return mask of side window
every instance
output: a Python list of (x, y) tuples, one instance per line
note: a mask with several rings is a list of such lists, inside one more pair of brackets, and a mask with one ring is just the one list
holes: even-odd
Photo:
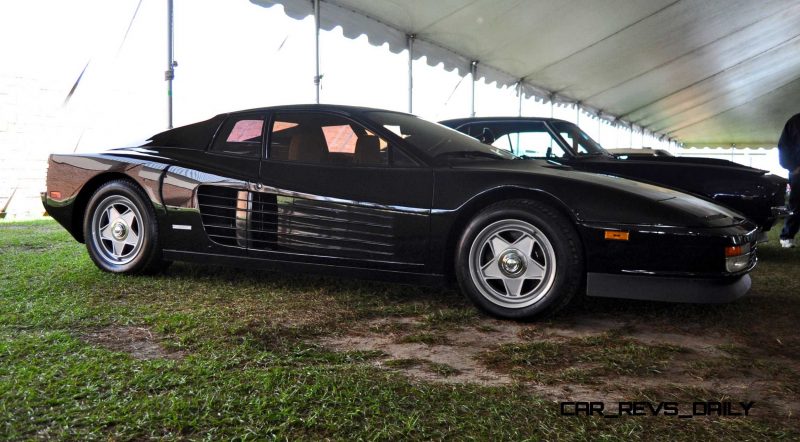
[(264, 122), (263, 116), (259, 115), (247, 114), (249, 115), (238, 115), (227, 119), (220, 130), (211, 148), (211, 152), (230, 155), (253, 157), (259, 157), (262, 145)]
[(542, 122), (529, 122), (521, 125), (512, 123), (498, 123), (490, 125), (473, 125), (470, 129), (470, 134), (484, 143), (510, 152), (516, 155), (537, 158), (562, 158), (567, 154)]
[(548, 132), (530, 131), (520, 131), (518, 132), (509, 132), (496, 139), (492, 145), (499, 148), (509, 151), (517, 155), (539, 158), (560, 158), (566, 155), (564, 151)]
[(274, 118), (271, 133), (268, 158), (274, 160), (321, 164), (334, 164), (360, 166), (386, 166), (389, 161), (388, 143), (377, 135), (355, 123), (339, 116), (316, 113), (277, 113)]

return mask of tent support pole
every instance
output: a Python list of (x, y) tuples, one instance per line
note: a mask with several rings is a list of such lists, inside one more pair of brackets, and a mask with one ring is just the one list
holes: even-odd
[(601, 136), (602, 126), (602, 122), (601, 113), (599, 110), (597, 115), (598, 123), (598, 141), (600, 140)]
[(174, 28), (173, 24), (174, 10), (173, 0), (167, 0), (167, 69), (165, 73), (165, 79), (167, 82), (167, 111), (168, 129), (173, 129), (173, 90), (174, 68), (176, 64), (174, 61)]
[(580, 126), (580, 102), (577, 102), (576, 105), (576, 125), (579, 126)]
[(518, 116), (520, 117), (522, 116), (523, 94), (523, 81), (524, 80), (520, 79), (517, 85), (518, 95)]
[(320, 0), (313, 0), (315, 28), (315, 72), (314, 81), (316, 92), (316, 103), (320, 104), (320, 82), (321, 78), (320, 73), (320, 47), (319, 43), (320, 27)]
[(470, 66), (471, 78), (471, 100), (470, 115), (474, 118), (476, 114), (475, 109), (476, 96), (475, 95), (476, 91), (475, 89), (477, 78), (476, 80), (477, 74), (477, 69), (478, 61), (473, 59)]
[(407, 34), (406, 38), (407, 42), (408, 56), (408, 113), (413, 113), (413, 46), (415, 35), (413, 34)]

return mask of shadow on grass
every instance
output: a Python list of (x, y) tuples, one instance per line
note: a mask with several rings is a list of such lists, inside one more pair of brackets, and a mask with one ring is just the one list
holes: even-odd
[[(782, 249), (766, 248), (763, 261), (769, 261), (768, 269), (758, 269), (753, 273), (754, 283), (751, 293), (733, 303), (712, 305), (671, 303), (597, 298), (584, 298), (552, 319), (553, 322), (574, 323), (589, 318), (615, 318), (627, 323), (648, 324), (648, 328), (658, 327), (666, 331), (691, 331), (701, 333), (735, 334), (752, 337), (770, 329), (774, 332), (797, 325), (800, 311), (800, 281), (788, 287), (784, 284), (774, 284), (771, 279), (787, 265), (794, 267), (799, 255), (786, 253)], [(311, 293), (322, 293), (335, 299), (341, 308), (352, 309), (360, 319), (382, 316), (405, 316), (425, 314), (438, 309), (464, 309), (475, 308), (453, 287), (427, 287), (345, 278), (261, 271), (200, 265), (177, 264), (170, 269), (165, 277), (175, 278), (201, 279), (207, 282), (252, 285), (264, 285), (265, 290), (286, 290), (301, 297)], [(310, 309), (327, 308), (315, 301), (311, 295), (306, 306)]]
[(356, 302), (362, 300), (379, 301), (394, 304), (413, 304), (424, 303), (446, 308), (454, 307), (458, 308), (471, 306), (455, 287), (443, 286), (422, 286), (410, 284), (392, 283), (348, 277), (323, 276), (311, 274), (291, 273), (194, 264), (176, 263), (165, 272), (164, 277), (175, 277), (191, 279), (213, 280), (219, 282), (249, 285), (262, 284), (269, 289), (284, 289), (299, 293), (322, 292), (333, 296), (347, 294), (346, 298)]
[[(328, 291), (343, 291), (359, 293), (390, 300), (411, 302), (422, 301), (439, 302), (446, 306), (462, 307), (470, 304), (453, 285), (435, 287), (383, 282), (363, 279), (295, 273), (284, 273), (265, 270), (244, 269), (211, 265), (177, 263), (166, 272), (166, 276), (212, 279), (224, 282), (263, 283), (304, 291), (321, 288)], [(800, 293), (800, 253), (793, 251), (773, 246), (758, 248), (760, 264), (752, 274), (754, 282), (752, 293), (731, 304), (716, 305), (686, 304), (591, 298), (582, 302), (580, 308), (572, 308), (570, 312), (591, 310), (600, 313), (620, 311), (636, 314), (642, 314), (659, 316), (676, 314), (692, 318), (720, 312), (735, 313), (739, 310), (746, 310), (761, 303), (764, 298), (781, 297), (783, 293)], [(781, 275), (789, 277), (797, 284), (777, 290), (771, 287), (762, 291), (763, 280)], [(789, 296), (784, 300), (798, 306), (800, 296)], [(746, 305), (746, 309), (739, 309), (740, 305)]]

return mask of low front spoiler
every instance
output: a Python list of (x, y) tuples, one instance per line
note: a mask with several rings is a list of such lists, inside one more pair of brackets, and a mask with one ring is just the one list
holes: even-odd
[(743, 296), (748, 292), (751, 286), (751, 279), (749, 275), (745, 275), (728, 279), (704, 279), (696, 278), (594, 273), (587, 273), (587, 296), (669, 302), (688, 303), (701, 303), (710, 304), (730, 302)]

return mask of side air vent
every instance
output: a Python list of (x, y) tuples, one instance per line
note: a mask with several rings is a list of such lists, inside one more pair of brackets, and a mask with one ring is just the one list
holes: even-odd
[(273, 194), (264, 192), (253, 192), (212, 185), (201, 185), (198, 190), (198, 203), (204, 228), (210, 240), (218, 244), (255, 250), (275, 250), (350, 258), (392, 259), (396, 252), (392, 237), (394, 225), (394, 216), (381, 210), (322, 200), (313, 200)]
[(276, 248), (277, 240), (278, 219), (277, 204), (277, 196), (273, 194), (261, 193), (252, 193), (253, 198), (250, 215), (250, 247), (256, 249), (272, 249)]
[(249, 192), (218, 186), (199, 186), (198, 191), (198, 201), (203, 225), (206, 232), (211, 240), (222, 245), (246, 247), (246, 228), (247, 212), (249, 204)]

